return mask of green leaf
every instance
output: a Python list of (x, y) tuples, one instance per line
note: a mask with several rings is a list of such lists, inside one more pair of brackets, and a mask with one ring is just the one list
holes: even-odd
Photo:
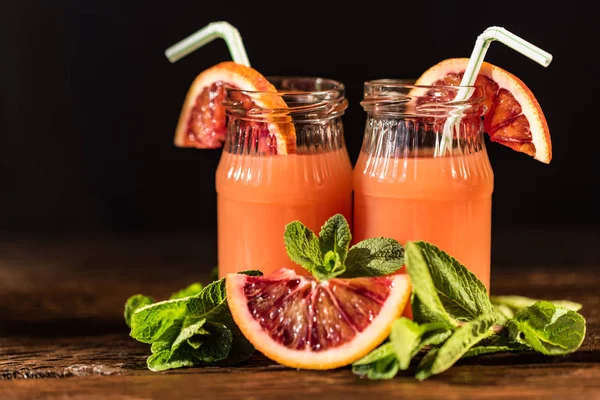
[(345, 260), (346, 270), (340, 277), (347, 278), (381, 276), (393, 273), (400, 269), (404, 264), (404, 249), (400, 243), (393, 239), (380, 237), (382, 238), (373, 238), (364, 240), (351, 247)]
[(152, 342), (151, 347), (151, 352), (156, 353), (163, 350), (172, 350), (172, 346), (175, 341), (179, 335), (183, 326), (184, 318), (176, 320), (157, 340)]
[(352, 364), (355, 366), (370, 364), (374, 362), (387, 357), (394, 354), (394, 350), (392, 342), (386, 342), (375, 349), (365, 356)]
[(434, 315), (441, 320), (455, 325), (457, 321), (470, 321), (482, 315), (488, 315), (494, 312), (485, 287), (475, 276), (455, 259), (435, 246), (425, 242), (409, 242), (406, 246), (406, 260), (407, 270), (412, 279), (413, 289), (419, 299), (428, 309)]
[(203, 285), (200, 283), (192, 283), (191, 285), (174, 293), (170, 296), (170, 299), (177, 299), (196, 295), (197, 294), (203, 289)]
[(475, 345), (484, 339), (491, 336), (494, 333), (492, 329), (494, 322), (493, 315), (483, 315), (475, 319), (466, 323), (455, 331), (444, 343), (437, 352), (433, 361), (419, 368), (418, 374), (418, 379), (423, 380), (430, 376), (443, 372), (449, 368)]
[(208, 363), (218, 362), (226, 359), (229, 355), (232, 348), (233, 340), (233, 336), (231, 330), (226, 326), (222, 324), (209, 322), (205, 326), (208, 335), (202, 337), (202, 343), (193, 354), (200, 361)]
[[(515, 313), (523, 309), (528, 307), (541, 300), (524, 297), (522, 296), (511, 295), (509, 296), (491, 296), (490, 299), (493, 305), (497, 308), (503, 306), (511, 309), (513, 313)], [(566, 308), (572, 311), (578, 311), (582, 309), (582, 304), (566, 300), (546, 300), (557, 306)]]
[(211, 314), (218, 314), (217, 307), (224, 304), (226, 299), (225, 278), (211, 283), (205, 287), (201, 292), (194, 296), (186, 299), (187, 314), (199, 318), (208, 318), (212, 316)]
[(170, 350), (172, 341), (163, 341), (159, 340), (154, 342), (151, 345), (151, 353), (157, 353), (166, 350)]
[(324, 255), (331, 251), (337, 254), (340, 263), (343, 265), (346, 259), (348, 252), (348, 248), (352, 238), (350, 228), (344, 216), (340, 214), (336, 214), (327, 220), (321, 229), (319, 236), (319, 240), (321, 252)]
[(513, 318), (514, 316), (514, 311), (509, 307), (503, 304), (498, 304), (494, 305), (494, 310), (499, 324), (505, 325), (507, 321)]
[(311, 230), (298, 221), (294, 221), (285, 226), (284, 241), (287, 253), (290, 259), (303, 267), (313, 274), (319, 266), (323, 266), (323, 255), (321, 251), (319, 239)]
[(204, 342), (204, 337), (201, 335), (197, 335), (192, 337), (187, 340), (187, 344), (194, 349), (198, 349)]
[(546, 355), (563, 355), (576, 351), (580, 346), (585, 336), (586, 326), (585, 319), (578, 313), (546, 301), (539, 301), (516, 313), (513, 319), (508, 322), (509, 336), (512, 340), (528, 345), (535, 350)]
[[(152, 304), (138, 309), (131, 319), (131, 336), (145, 343), (151, 343), (152, 354), (146, 362), (151, 370), (162, 370), (205, 363), (216, 364), (231, 364), (245, 360), (251, 356), (254, 350), (253, 346), (246, 340), (233, 320), (226, 301), (225, 278), (208, 285), (194, 295)], [(259, 271), (249, 270), (240, 273), (255, 276), (263, 274)]]
[(173, 342), (171, 346), (172, 350), (175, 350), (182, 343), (193, 337), (195, 335), (207, 335), (210, 333), (205, 329), (203, 327), (206, 322), (206, 318), (204, 318), (193, 316), (186, 316), (180, 329), (178, 335)]
[[(430, 323), (421, 325), (405, 317), (401, 317), (393, 323), (390, 336), (390, 341), (393, 345), (394, 350), (400, 369), (405, 371), (409, 367), (412, 359), (424, 346), (440, 340), (444, 340), (449, 336), (450, 332), (449, 326), (442, 322)], [(423, 341), (429, 334), (429, 343)]]
[(187, 299), (176, 299), (174, 300), (167, 300), (151, 304), (137, 309), (131, 319), (131, 329), (130, 336), (143, 343), (151, 343), (157, 340), (171, 327), (179, 320), (183, 320), (185, 314), (187, 309)]
[(374, 380), (384, 380), (393, 378), (397, 373), (399, 369), (398, 367), (398, 363), (394, 354), (391, 354), (368, 364), (353, 365), (352, 370), (354, 374)]
[(530, 347), (511, 340), (507, 337), (502, 335), (492, 335), (492, 336), (483, 340), (466, 352), (461, 358), (475, 357), (474, 356), (503, 352), (519, 352), (531, 350)]
[(432, 366), (436, 359), (439, 352), (439, 348), (435, 347), (430, 349), (426, 354), (421, 360), (417, 367), (417, 371), (415, 375), (415, 378), (421, 381), (426, 379), (432, 375), (431, 370)]
[(420, 345), (421, 349), (420, 350), (428, 346), (436, 346), (441, 344), (445, 342), (445, 340), (449, 338), (454, 331), (449, 329), (448, 330), (444, 330), (429, 332), (424, 334)]
[(242, 274), (250, 276), (261, 276), (264, 274), (259, 270), (243, 270), (245, 271), (238, 272), (238, 274)]
[(324, 265), (317, 267), (315, 271), (316, 271), (322, 276), (327, 279), (333, 278), (341, 274), (346, 270), (342, 262), (339, 254), (333, 251), (330, 251), (325, 254), (324, 259)]
[(411, 294), (411, 305), (413, 317), (414, 321), (420, 324), (438, 322), (444, 322), (450, 325), (454, 326), (458, 326), (446, 312), (446, 316), (441, 316), (431, 311), (431, 309), (427, 308), (415, 294), (414, 291)]
[(128, 327), (131, 327), (131, 319), (133, 314), (140, 308), (153, 303), (155, 301), (151, 297), (145, 296), (141, 294), (137, 294), (128, 298), (125, 305), (124, 310), (124, 315), (125, 321)]
[(192, 349), (188, 347), (182, 347), (176, 351), (166, 350), (160, 351), (153, 354), (147, 359), (147, 366), (152, 371), (161, 371), (175, 368), (188, 367), (193, 367), (195, 364), (195, 360)]
[(408, 242), (406, 246), (406, 261), (407, 271), (411, 279), (413, 291), (413, 301), (417, 299), (418, 309), (419, 316), (426, 315), (428, 320), (441, 321), (456, 326), (456, 322), (446, 311), (440, 298), (430, 270), (428, 255), (428, 250), (423, 243)]

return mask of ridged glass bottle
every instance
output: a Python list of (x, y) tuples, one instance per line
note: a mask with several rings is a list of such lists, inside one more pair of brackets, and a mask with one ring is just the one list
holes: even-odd
[(254, 92), (232, 89), (227, 90), (225, 103), (228, 117), (228, 131), (223, 151), (216, 175), (216, 188), (218, 195), (218, 251), (219, 275), (249, 269), (258, 269), (266, 273), (285, 267), (292, 268), (303, 274), (307, 272), (290, 261), (284, 246), (285, 224), (298, 219), (315, 232), (319, 232), (323, 223), (334, 214), (341, 213), (352, 223), (352, 168), (345, 144), (342, 117), (347, 105), (343, 83), (327, 79), (282, 77), (269, 79), (278, 89), (278, 93)]
[(476, 275), (489, 289), (491, 248), (491, 210), (493, 186), (493, 173), (485, 147), (482, 116), (484, 108), (482, 99), (473, 97), (464, 102), (453, 102), (458, 87), (431, 86), (421, 87), (394, 80), (379, 80), (366, 83), (362, 105), (368, 114), (362, 148), (354, 172), (354, 237), (356, 241), (375, 236), (392, 237), (404, 244), (408, 241), (423, 240), (432, 243), (456, 258)]

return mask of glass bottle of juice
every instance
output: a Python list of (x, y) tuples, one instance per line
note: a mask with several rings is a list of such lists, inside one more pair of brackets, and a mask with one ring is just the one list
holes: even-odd
[[(216, 174), (216, 189), (218, 196), (218, 262), (219, 276), (248, 269), (257, 269), (267, 274), (282, 267), (294, 268), (300, 273), (307, 273), (290, 261), (284, 246), (285, 224), (298, 219), (313, 231), (318, 232), (323, 223), (334, 214), (341, 213), (352, 224), (352, 167), (345, 144), (342, 117), (347, 105), (344, 85), (336, 81), (319, 78), (287, 78), (269, 78), (279, 92), (254, 92), (227, 88), (225, 98), (228, 125), (226, 140)], [(288, 146), (288, 154), (280, 154), (277, 143), (285, 137), (273, 137), (273, 132), (289, 133), (295, 131), (295, 141)], [(287, 104), (285, 108), (270, 108), (268, 104)]]
[[(484, 109), (482, 98), (474, 98), (458, 103), (452, 103), (459, 86), (415, 86), (398, 80), (378, 80), (365, 83), (363, 106), (368, 115), (362, 148), (354, 170), (354, 240), (358, 241), (369, 237), (384, 236), (391, 237), (402, 243), (413, 240), (423, 240), (434, 244), (454, 257), (477, 276), (489, 290), (491, 245), (491, 204), (493, 188), (493, 173), (485, 147), (482, 116)], [(446, 125), (452, 127), (444, 140), (444, 126), (451, 115), (458, 123)]]

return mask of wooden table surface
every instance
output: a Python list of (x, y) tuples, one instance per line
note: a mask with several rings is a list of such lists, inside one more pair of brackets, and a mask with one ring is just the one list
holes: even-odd
[[(130, 338), (122, 316), (124, 300), (130, 295), (141, 292), (159, 299), (194, 281), (206, 282), (210, 268), (214, 265), (215, 243), (211, 238), (158, 236), (33, 239), (4, 238), (0, 243), (0, 399), (192, 399), (341, 398), (420, 398), (443, 399), (539, 398), (600, 399), (600, 283), (597, 233), (583, 233), (577, 247), (537, 234), (507, 235), (506, 245), (495, 244), (494, 252), (503, 251), (492, 271), (492, 293), (497, 294), (517, 294), (547, 299), (568, 299), (584, 304), (582, 314), (587, 318), (587, 335), (580, 350), (567, 356), (547, 357), (536, 354), (488, 355), (462, 361), (449, 370), (424, 382), (415, 381), (414, 370), (388, 381), (372, 381), (358, 378), (347, 368), (324, 372), (294, 370), (277, 365), (258, 353), (244, 365), (226, 368), (210, 367), (183, 369), (154, 373), (145, 368), (149, 347)], [(528, 252), (524, 242), (537, 244), (537, 252)], [(515, 252), (510, 240), (521, 244), (521, 252)]]

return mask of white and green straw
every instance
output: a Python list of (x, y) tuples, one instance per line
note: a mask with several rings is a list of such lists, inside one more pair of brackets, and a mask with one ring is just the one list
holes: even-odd
[[(477, 39), (467, 66), (457, 94), (454, 101), (458, 102), (463, 101), (470, 97), (474, 89), (467, 86), (473, 86), (475, 82), (487, 51), (491, 43), (496, 40), (515, 50), (540, 64), (546, 68), (552, 61), (552, 55), (545, 51), (501, 27), (492, 26), (486, 29)], [(448, 145), (452, 140), (452, 127), (458, 120), (458, 115), (449, 117), (445, 124), (443, 135), (441, 139), (440, 148), (441, 155), (445, 152)]]
[(165, 52), (165, 56), (173, 63), (179, 60), (203, 46), (218, 38), (223, 39), (226, 43), (230, 52), (233, 61), (250, 67), (250, 63), (239, 31), (229, 23), (224, 21), (211, 23), (189, 36), (168, 48)]

